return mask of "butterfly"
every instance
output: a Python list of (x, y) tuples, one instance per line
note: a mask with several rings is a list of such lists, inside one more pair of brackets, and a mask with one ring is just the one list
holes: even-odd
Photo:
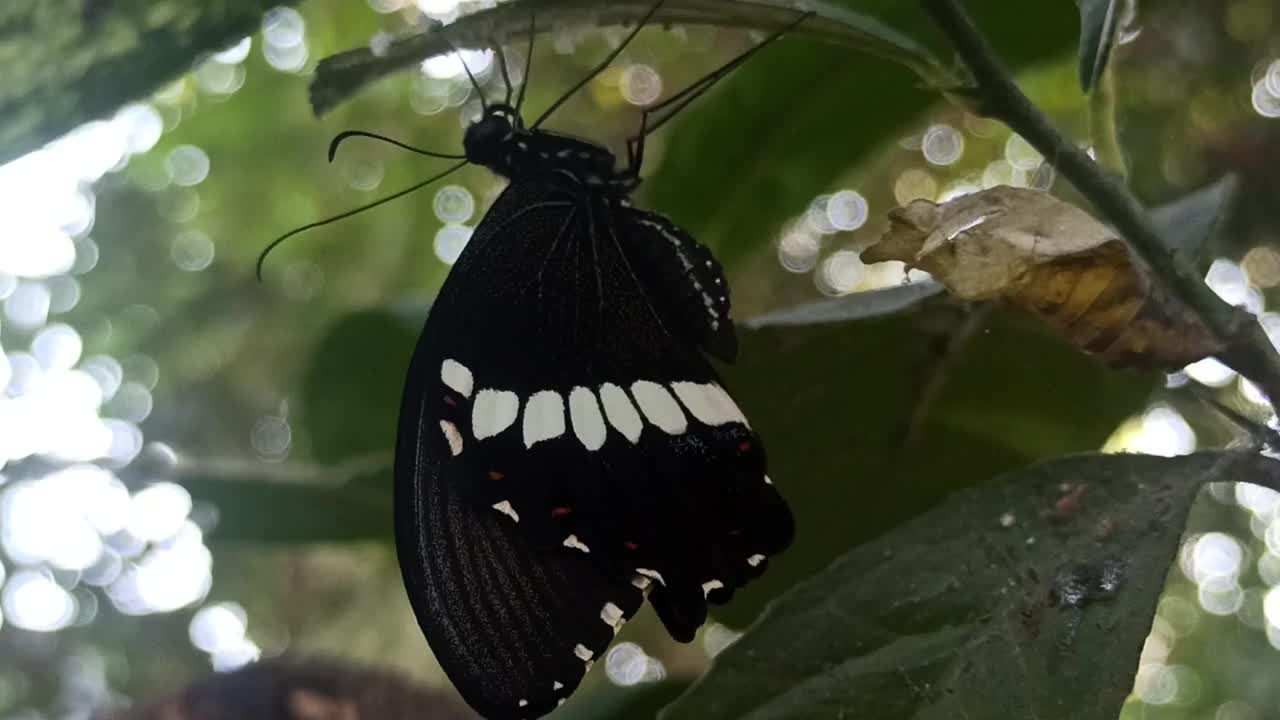
[(463, 163), (483, 165), (510, 181), (476, 228), (439, 291), (412, 357), (403, 393), (395, 457), (395, 538), (404, 581), (415, 615), (439, 663), (464, 699), (489, 720), (538, 718), (566, 701), (621, 628), (648, 601), (673, 639), (688, 643), (707, 618), (708, 604), (725, 603), (793, 540), (793, 517), (766, 472), (765, 448), (706, 357), (732, 362), (737, 354), (728, 283), (712, 253), (668, 218), (632, 205), (647, 136), (752, 53), (782, 35), (792, 24), (685, 90), (642, 112), (641, 131), (628, 142), (625, 166), (601, 144), (539, 128), (552, 111), (613, 61), (658, 9), (659, 1), (601, 64), (527, 127), (521, 118), (524, 85), (515, 105), (504, 57), (496, 53), (507, 85), (504, 101), (489, 103), (467, 69), (484, 107), (465, 131)]

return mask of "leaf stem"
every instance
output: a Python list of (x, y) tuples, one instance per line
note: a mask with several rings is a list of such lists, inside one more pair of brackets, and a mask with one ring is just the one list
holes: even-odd
[(1258, 422), (1224, 403), (1217, 398), (1213, 390), (1197, 383), (1192, 382), (1187, 385), (1193, 397), (1248, 434), (1255, 445), (1259, 448), (1267, 448), (1276, 449), (1280, 448), (1280, 432), (1262, 423)]
[(1108, 63), (1104, 69), (1089, 97), (1089, 112), (1090, 130), (1095, 156), (1100, 165), (1123, 179), (1127, 176), (1126, 160), (1119, 141), (1116, 119), (1116, 99), (1113, 63)]
[(1083, 150), (1056, 130), (1046, 116), (1023, 94), (959, 0), (920, 0), (921, 6), (946, 35), (973, 76), (981, 110), (1007, 124), (1044, 155), (1119, 232), (1135, 259), (1146, 265), (1151, 276), (1187, 307), (1224, 346), (1217, 358), (1259, 386), (1275, 406), (1280, 400), (1280, 356), (1255, 317), (1224, 302), (1208, 287), (1190, 265), (1178, 261), (1153, 226), (1145, 208), (1121, 182), (1101, 168)]

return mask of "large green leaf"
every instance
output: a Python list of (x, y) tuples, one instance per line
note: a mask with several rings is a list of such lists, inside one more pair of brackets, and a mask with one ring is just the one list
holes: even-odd
[(255, 31), (264, 12), (274, 5), (293, 5), (298, 0), (279, 0), (268, 4), (258, 0), (6, 0), (0, 6), (0, 60), (5, 68), (5, 80), (0, 85), (0, 165), (88, 121), (103, 116), (126, 102), (142, 98), (189, 69), (199, 55), (216, 51)]
[(1142, 456), (1083, 456), (1042, 464), (956, 495), (936, 509), (849, 554), (778, 601), (742, 639), (718, 656), (711, 671), (661, 716), (666, 720), (785, 720), (793, 718), (966, 719), (1114, 720), (1129, 692), (1139, 655), (1190, 507), (1204, 482), (1242, 480), (1280, 489), (1280, 463), (1252, 454), (1215, 452), (1171, 459)]
[(796, 513), (796, 544), (770, 562), (769, 572), (741, 592), (720, 614), (721, 620), (740, 627), (754, 618), (765, 602), (851, 548), (928, 509), (948, 494), (1039, 459), (1099, 448), (1119, 422), (1142, 406), (1157, 382), (1154, 374), (1110, 371), (1049, 335), (1031, 321), (1002, 312), (968, 314), (944, 301), (927, 301), (895, 315), (807, 326), (777, 326), (742, 331), (740, 364), (726, 371), (728, 383), (769, 449), (770, 474)]
[[(676, 120), (660, 163), (644, 186), (648, 204), (668, 214), (702, 242), (712, 247), (726, 262), (772, 243), (784, 221), (806, 209), (813, 198), (866, 158), (870, 152), (901, 135), (940, 97), (936, 91), (923, 87), (911, 72), (894, 63), (844, 48), (785, 39), (756, 56)], [(1010, 4), (1007, 0), (970, 0), (965, 3), (1004, 60), (1013, 70), (1058, 56), (1072, 45), (1076, 23), (1069, 3)], [(938, 37), (918, 3), (895, 0), (849, 0), (846, 4), (911, 37)], [(951, 51), (937, 41), (937, 54), (945, 56)]]

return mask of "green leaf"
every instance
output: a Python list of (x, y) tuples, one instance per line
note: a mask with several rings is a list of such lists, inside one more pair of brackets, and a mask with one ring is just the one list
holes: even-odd
[(941, 284), (933, 281), (925, 281), (864, 292), (860, 292), (772, 312), (746, 321), (743, 325), (751, 330), (767, 326), (804, 325), (865, 319), (899, 312), (942, 292), (944, 288)]
[(338, 482), (315, 482), (315, 479), (279, 481), (272, 478), (277, 469), (264, 468), (257, 474), (246, 473), (243, 478), (235, 478), (194, 474), (180, 480), (195, 502), (208, 504), (216, 508), (218, 520), (208, 539), (215, 543), (291, 543), (346, 542), (390, 539), (392, 510), (390, 486), (390, 464), (382, 472)]
[(220, 50), (257, 30), (265, 10), (272, 5), (295, 5), (297, 0), (264, 3), (257, 0), (58, 0), (6, 0), (0, 12), (0, 57), (4, 57), (5, 81), (0, 84), (0, 165), (22, 155), (88, 121), (104, 116), (129, 101), (140, 99), (187, 71), (200, 55)]
[(1087, 93), (1093, 89), (1104, 71), (1114, 44), (1116, 34), (1117, 0), (1076, 0), (1080, 14), (1079, 77), (1082, 89)]
[[(464, 16), (449, 25), (447, 34), (429, 31), (402, 37), (376, 53), (370, 48), (359, 48), (326, 58), (318, 65), (311, 89), (312, 108), (322, 115), (368, 85), (434, 55), (450, 52), (454, 47), (488, 48), (490, 44), (520, 41), (527, 37), (532, 14), (538, 29), (558, 28), (573, 24), (607, 25), (634, 22), (656, 9), (653, 0), (618, 0), (606, 4), (593, 0), (515, 0)], [(950, 84), (950, 75), (924, 46), (871, 16), (815, 0), (805, 4), (804, 9), (816, 14), (790, 33), (866, 52), (900, 63), (931, 84)], [(773, 31), (797, 19), (795, 9), (766, 4), (717, 0), (666, 0), (655, 12), (650, 22), (655, 25), (700, 24)]]
[(1005, 312), (968, 314), (941, 299), (923, 303), (893, 315), (808, 326), (780, 326), (740, 331), (740, 363), (725, 370), (727, 384), (763, 439), (769, 454), (770, 474), (796, 514), (797, 537), (793, 546), (770, 561), (769, 571), (738, 593), (716, 616), (724, 622), (741, 628), (755, 618), (765, 603), (851, 548), (925, 511), (952, 492), (1037, 460), (1098, 448), (1122, 420), (1141, 408), (1159, 381), (1154, 373), (1110, 371), (1049, 334), (1033, 321)]
[(1090, 455), (1044, 463), (956, 495), (938, 508), (847, 554), (823, 573), (779, 599), (744, 637), (717, 657), (712, 670), (660, 716), (665, 720), (832, 718), (1004, 720), (1008, 718), (1114, 720), (1131, 688), (1137, 662), (1192, 502), (1205, 482), (1243, 480), (1280, 488), (1280, 463), (1252, 454), (1213, 452), (1178, 458)]
[(1152, 221), (1173, 251), (1187, 260), (1193, 261), (1199, 258), (1206, 242), (1212, 238), (1235, 199), (1239, 185), (1236, 175), (1228, 175), (1211, 184), (1190, 193), (1169, 204), (1152, 210)]
[[(647, 205), (668, 214), (728, 265), (770, 245), (786, 221), (804, 211), (814, 199), (878, 149), (907, 132), (941, 96), (900, 65), (845, 48), (785, 38), (754, 57), (674, 121), (660, 160), (646, 167), (649, 177), (642, 187)], [(965, 4), (1003, 60), (1013, 71), (1059, 56), (1074, 42), (1072, 9), (1061, 3), (1010, 4), (1007, 0), (968, 0)], [(918, 3), (895, 0), (850, 0), (844, 4), (911, 37), (937, 37), (937, 31)], [(939, 43), (934, 51), (948, 58), (952, 51)]]

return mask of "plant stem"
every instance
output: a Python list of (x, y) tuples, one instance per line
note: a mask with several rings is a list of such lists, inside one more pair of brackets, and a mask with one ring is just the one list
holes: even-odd
[(1275, 406), (1280, 400), (1280, 356), (1256, 319), (1243, 310), (1224, 303), (1192, 268), (1179, 262), (1153, 226), (1144, 207), (1121, 182), (1098, 166), (1081, 148), (1057, 131), (1045, 115), (1024, 95), (958, 0), (920, 0), (923, 8), (947, 36), (976, 81), (979, 104), (984, 112), (1002, 121), (1035, 147), (1119, 232), (1136, 261), (1145, 264), (1153, 281), (1160, 284), (1189, 310), (1224, 346), (1217, 356), (1223, 362), (1259, 386)]
[(1090, 131), (1095, 154), (1098, 164), (1122, 178), (1127, 176), (1126, 160), (1119, 142), (1115, 106), (1116, 102), (1113, 63), (1108, 63), (1102, 73), (1089, 98), (1089, 109)]

